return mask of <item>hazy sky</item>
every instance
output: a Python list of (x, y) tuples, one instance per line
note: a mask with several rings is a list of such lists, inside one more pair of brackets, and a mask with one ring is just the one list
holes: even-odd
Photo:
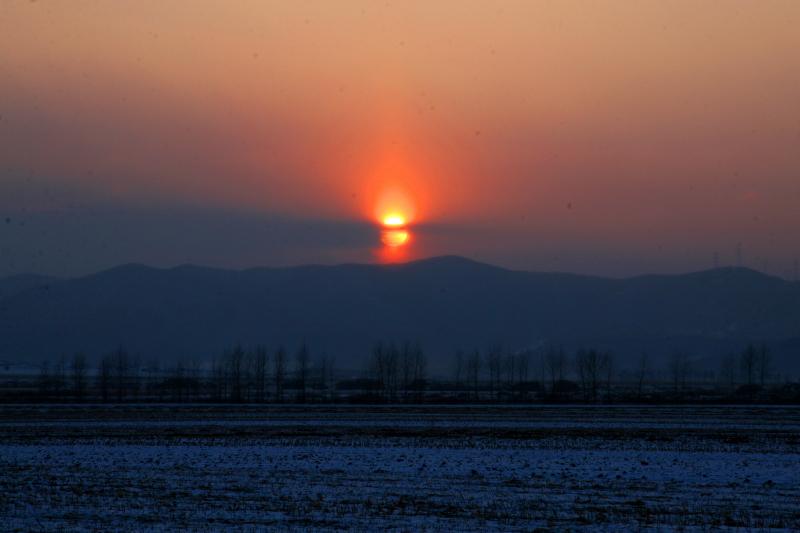
[(397, 257), (460, 254), (514, 268), (620, 275), (701, 269), (735, 262), (738, 242), (746, 265), (789, 277), (800, 248), (800, 1), (547, 1), (392, 1), (384, 2), (314, 1), (5, 1), (0, 4), (0, 276), (23, 271), (75, 276), (129, 261), (165, 266), (189, 262), (226, 267), (383, 260), (376, 219), (395, 204), (412, 220), (412, 240)]

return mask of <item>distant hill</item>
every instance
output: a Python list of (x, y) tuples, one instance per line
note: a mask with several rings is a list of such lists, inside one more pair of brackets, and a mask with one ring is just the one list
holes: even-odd
[(32, 274), (21, 274), (4, 278), (0, 278), (0, 300), (31, 288), (44, 286), (52, 282), (58, 281), (57, 278)]
[(588, 345), (613, 350), (622, 362), (646, 350), (655, 357), (686, 349), (698, 360), (741, 348), (748, 340), (769, 341), (776, 349), (776, 363), (800, 367), (800, 285), (741, 268), (726, 268), (682, 275), (651, 275), (620, 280), (567, 274), (512, 271), (457, 257), (441, 257), (398, 265), (349, 265), (264, 268), (237, 271), (187, 266), (164, 269), (129, 264), (77, 279), (63, 280), (24, 278), (0, 281), (0, 359), (28, 363), (83, 349), (93, 357), (121, 345), (147, 359), (210, 358), (233, 343), (297, 346), (305, 340), (313, 351), (337, 356), (337, 364), (360, 368), (376, 339), (419, 340), (429, 354), (434, 370), (447, 367), (456, 348), (483, 350), (498, 343), (513, 349), (554, 344), (570, 349)]

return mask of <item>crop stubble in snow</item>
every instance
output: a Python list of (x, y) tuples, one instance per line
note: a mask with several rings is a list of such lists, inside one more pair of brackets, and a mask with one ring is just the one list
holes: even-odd
[(701, 529), (730, 527), (800, 529), (800, 409), (778, 407), (388, 407), (83, 406), (10, 406), (0, 409), (0, 522), (9, 530), (74, 528), (146, 530), (282, 527), (303, 528), (501, 530), (591, 526), (609, 529), (682, 527)]

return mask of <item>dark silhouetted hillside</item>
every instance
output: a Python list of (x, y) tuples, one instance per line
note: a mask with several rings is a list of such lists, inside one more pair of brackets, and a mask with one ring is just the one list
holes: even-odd
[(620, 280), (564, 274), (511, 271), (457, 257), (441, 257), (399, 265), (352, 265), (254, 269), (237, 271), (187, 266), (165, 269), (126, 265), (78, 279), (24, 283), (4, 280), (0, 284), (0, 358), (16, 361), (34, 361), (82, 349), (93, 356), (121, 345), (145, 358), (209, 358), (234, 343), (296, 346), (306, 340), (314, 352), (335, 355), (340, 365), (361, 365), (376, 339), (419, 340), (429, 353), (433, 369), (449, 365), (453, 349), (485, 348), (500, 343), (512, 349), (557, 344), (569, 349), (591, 345), (614, 351), (623, 359), (646, 350), (657, 358), (683, 349), (700, 358), (740, 349), (746, 341), (768, 341), (776, 346), (776, 363), (798, 363), (793, 350), (800, 337), (800, 285), (741, 268), (727, 268), (675, 276), (644, 276)]
[(12, 296), (29, 289), (39, 287), (46, 287), (51, 283), (59, 280), (52, 277), (30, 274), (21, 274), (0, 279), (0, 300)]

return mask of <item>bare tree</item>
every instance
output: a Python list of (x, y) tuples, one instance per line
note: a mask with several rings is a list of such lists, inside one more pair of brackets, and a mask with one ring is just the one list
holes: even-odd
[(479, 396), (480, 388), (479, 390), (480, 380), (481, 362), (482, 358), (480, 352), (476, 350), (469, 357), (467, 363), (467, 379), (472, 389), (475, 401), (479, 400)]
[(153, 389), (158, 389), (158, 394), (159, 402), (161, 399), (161, 394), (160, 387), (156, 387), (156, 381), (160, 376), (161, 371), (160, 366), (160, 361), (156, 358), (152, 358), (144, 369), (146, 377), (145, 387), (145, 391), (152, 393)]
[(758, 367), (759, 377), (761, 387), (764, 387), (769, 377), (771, 370), (771, 354), (766, 344), (764, 342), (758, 350), (758, 359), (757, 363)]
[(487, 354), (487, 364), (489, 372), (489, 390), (490, 394), (495, 400), (498, 397), (502, 370), (502, 349), (496, 346), (490, 349)]
[(455, 354), (454, 367), (454, 377), (455, 385), (457, 389), (461, 389), (463, 383), (462, 382), (464, 378), (465, 368), (464, 354), (462, 350), (458, 350)]
[(326, 369), (325, 374), (327, 383), (327, 387), (329, 391), (328, 396), (329, 401), (333, 402), (337, 401), (336, 380), (336, 360), (334, 356), (326, 356)]
[(227, 359), (228, 365), (228, 375), (230, 382), (230, 387), (231, 401), (239, 403), (243, 401), (242, 389), (243, 379), (243, 365), (245, 353), (241, 345), (236, 345), (233, 350), (229, 353)]
[(67, 386), (67, 359), (63, 355), (58, 358), (53, 369), (52, 383), (53, 393), (57, 400), (63, 400), (64, 398)]
[(523, 350), (517, 354), (517, 362), (516, 366), (518, 377), (518, 382), (521, 383), (527, 382), (529, 379), (529, 371), (531, 354), (530, 350)]
[(318, 375), (317, 382), (320, 393), (323, 400), (330, 400), (330, 389), (333, 385), (332, 372), (331, 368), (332, 364), (332, 360), (327, 354), (323, 353), (319, 360), (318, 369)]
[(328, 358), (328, 381), (330, 389), (329, 397), (332, 402), (336, 401), (338, 395), (336, 391), (336, 357), (329, 355)]
[(276, 402), (282, 402), (283, 400), (286, 366), (286, 353), (283, 346), (279, 346), (274, 357), (274, 370), (275, 390)]
[(504, 360), (505, 382), (507, 389), (512, 390), (514, 386), (517, 375), (517, 361), (516, 354), (512, 352), (505, 353)]
[(755, 377), (759, 356), (758, 355), (758, 351), (753, 344), (749, 344), (741, 354), (740, 361), (741, 369), (747, 385), (754, 385)]
[(419, 402), (422, 400), (427, 383), (427, 360), (419, 342), (416, 342), (412, 347), (413, 360), (412, 387), (415, 392), (415, 401)]
[(129, 369), (127, 379), (127, 386), (126, 388), (129, 395), (134, 402), (138, 400), (141, 387), (141, 358), (139, 354), (135, 354), (129, 362)]
[(544, 361), (545, 368), (550, 378), (551, 384), (551, 392), (555, 391), (557, 383), (564, 380), (565, 369), (566, 365), (566, 355), (563, 349), (556, 349), (552, 347), (545, 352)]
[(609, 354), (603, 354), (593, 349), (588, 350), (579, 350), (576, 355), (576, 366), (579, 378), (585, 399), (594, 402), (598, 401), (598, 392), (602, 379), (608, 375), (611, 367)]
[(194, 359), (190, 361), (190, 363), (188, 370), (188, 392), (190, 401), (197, 399), (202, 390), (202, 374), (203, 376), (202, 366), (199, 360)]
[(225, 357), (224, 354), (222, 360), (215, 358), (212, 360), (211, 371), (212, 392), (214, 401), (221, 402), (225, 400), (227, 396), (226, 386), (227, 382)]
[(641, 399), (643, 391), (643, 386), (649, 372), (649, 360), (647, 352), (643, 352), (640, 357), (636, 368), (637, 388), (637, 396)]
[(504, 387), (508, 391), (512, 398), (516, 397), (515, 385), (517, 378), (518, 370), (517, 365), (518, 361), (517, 354), (513, 352), (507, 352), (502, 355), (503, 361), (502, 366), (505, 374)]
[(408, 402), (410, 398), (410, 392), (413, 380), (414, 382), (415, 353), (411, 345), (410, 341), (404, 341), (401, 348), (400, 353), (401, 385), (403, 401)]
[(396, 399), (399, 386), (399, 377), (400, 353), (393, 341), (389, 346), (386, 352), (385, 377), (385, 382), (387, 386), (387, 390), (388, 400), (393, 403)]
[(41, 362), (39, 374), (37, 378), (38, 392), (41, 399), (45, 400), (49, 397), (51, 392), (52, 378), (50, 374), (50, 366), (49, 361), (45, 360)]
[(296, 374), (299, 391), (299, 402), (304, 404), (307, 400), (307, 387), (310, 357), (308, 349), (304, 342), (296, 354)]
[(605, 371), (605, 379), (606, 401), (611, 401), (612, 395), (612, 385), (614, 369), (614, 358), (612, 352), (603, 352), (601, 359), (601, 366)]
[(384, 399), (390, 401), (394, 401), (398, 388), (398, 378), (400, 362), (400, 353), (394, 343), (385, 344), (379, 341), (373, 348), (370, 369), (371, 374), (378, 384), (379, 389), (382, 391)]
[(729, 391), (735, 390), (736, 384), (736, 359), (735, 354), (729, 353), (722, 356), (721, 363), (720, 376), (723, 385), (727, 387)]
[(268, 354), (266, 348), (263, 346), (257, 346), (253, 355), (253, 368), (252, 372), (253, 376), (255, 392), (255, 401), (262, 404), (266, 398), (267, 369), (268, 365)]
[(86, 356), (82, 353), (79, 352), (74, 355), (71, 364), (72, 387), (75, 401), (80, 402), (84, 401), (86, 390), (86, 379), (87, 369)]
[(170, 395), (171, 401), (180, 403), (184, 401), (185, 388), (186, 382), (185, 368), (182, 361), (178, 361), (169, 373), (169, 377), (164, 384)]
[(116, 398), (117, 402), (121, 403), (126, 397), (129, 375), (129, 356), (125, 348), (119, 347), (114, 354), (113, 367)]
[(676, 352), (671, 357), (669, 363), (669, 371), (673, 384), (674, 392), (676, 393), (685, 391), (687, 382), (691, 367), (688, 356), (682, 352)]
[(521, 398), (526, 398), (528, 393), (528, 388), (526, 385), (529, 380), (529, 370), (531, 353), (530, 350), (523, 350), (513, 355), (515, 362), (514, 367), (516, 374), (516, 383), (515, 387), (517, 392), (514, 396), (518, 399)]
[(98, 385), (100, 392), (102, 401), (105, 403), (109, 402), (111, 385), (113, 361), (113, 355), (107, 355), (102, 357), (99, 366), (97, 375)]
[(382, 341), (377, 341), (373, 347), (370, 363), (370, 373), (373, 379), (375, 380), (382, 395), (386, 394), (387, 385), (386, 380), (387, 354), (387, 350)]

